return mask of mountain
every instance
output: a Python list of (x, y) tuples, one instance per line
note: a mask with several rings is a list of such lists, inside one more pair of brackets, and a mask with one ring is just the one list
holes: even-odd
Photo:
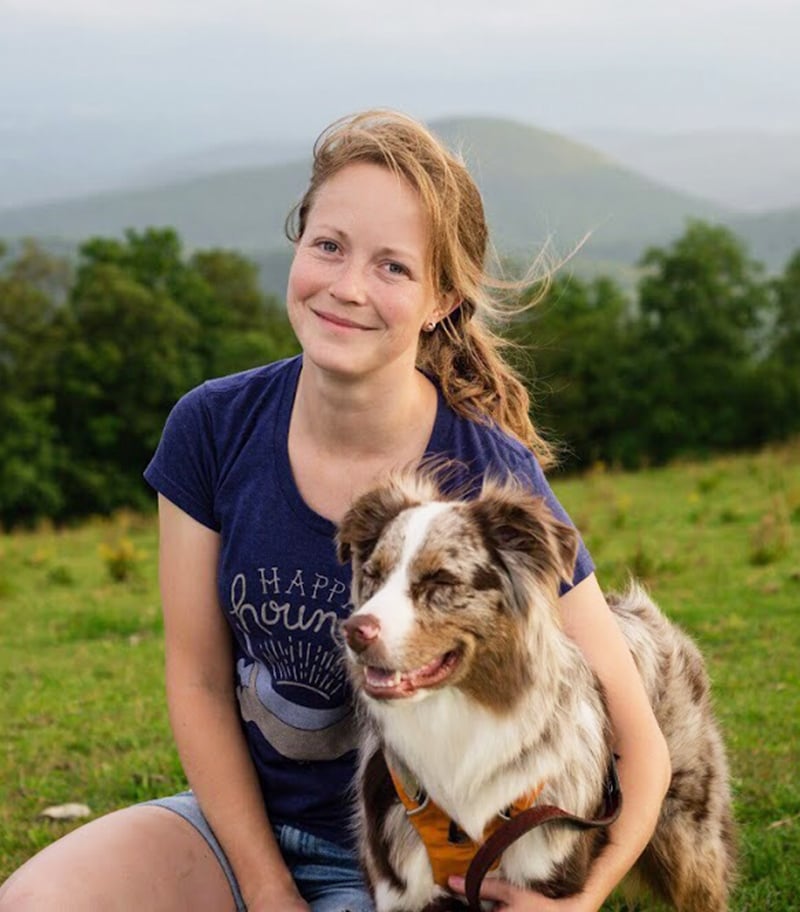
[(718, 219), (727, 214), (725, 209), (704, 199), (673, 191), (622, 166), (606, 155), (556, 134), (506, 120), (484, 118), (441, 120), (430, 125), (451, 147), (461, 150), (481, 189), (496, 246), (503, 252), (529, 257), (550, 237), (558, 253), (566, 254), (589, 233), (590, 237), (581, 255), (630, 263), (636, 260), (645, 245), (663, 242), (681, 232), (687, 217)]
[[(528, 263), (550, 238), (556, 257), (569, 254), (589, 235), (572, 264), (577, 272), (613, 271), (614, 266), (629, 271), (647, 245), (665, 244), (681, 233), (688, 217), (728, 223), (769, 255), (772, 268), (782, 267), (786, 252), (800, 247), (800, 210), (747, 217), (703, 198), (676, 191), (623, 166), (608, 155), (557, 134), (507, 120), (488, 118), (435, 120), (430, 126), (443, 140), (464, 155), (482, 191), (496, 249), (501, 253)], [(259, 260), (268, 289), (282, 294), (291, 251), (283, 230), (285, 215), (303, 192), (310, 170), (308, 158), (159, 180), (146, 186), (96, 193), (75, 199), (0, 210), (0, 237), (37, 236), (75, 243), (97, 234), (118, 236), (125, 228), (174, 225), (189, 248), (213, 246), (234, 247)], [(213, 156), (192, 159), (200, 170), (213, 162)], [(256, 147), (223, 155), (259, 155)], [(163, 175), (181, 161), (177, 159), (154, 172)]]
[(608, 154), (624, 165), (676, 189), (713, 200), (724, 206), (754, 212), (800, 206), (800, 132), (785, 132), (746, 130), (708, 130), (665, 134), (588, 128), (571, 131), (571, 135)]
[(793, 254), (800, 250), (800, 206), (796, 207), (751, 215), (742, 215), (726, 220), (725, 224), (744, 241), (752, 257), (764, 263), (773, 271), (781, 270)]
[(258, 168), (270, 165), (283, 164), (304, 159), (312, 140), (302, 142), (295, 140), (275, 141), (264, 139), (205, 147), (153, 163), (130, 174), (125, 185), (145, 186), (232, 170)]
[(258, 168), (234, 170), (163, 183), (140, 188), (108, 191), (68, 200), (0, 210), (0, 236), (46, 236), (80, 240), (94, 234), (118, 235), (126, 228), (141, 229), (150, 226), (174, 226), (189, 246), (227, 246), (248, 250), (268, 248), (284, 243), (283, 224), (286, 214), (301, 194), (309, 175), (309, 164), (303, 161)]

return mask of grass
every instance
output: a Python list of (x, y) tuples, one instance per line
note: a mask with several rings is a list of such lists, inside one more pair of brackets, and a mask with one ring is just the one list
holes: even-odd
[[(642, 577), (663, 609), (697, 639), (707, 658), (717, 706), (729, 747), (741, 848), (740, 880), (732, 907), (735, 912), (786, 912), (800, 894), (800, 686), (800, 443), (783, 448), (635, 473), (618, 473), (599, 465), (580, 478), (555, 479), (554, 488), (582, 531), (606, 588), (623, 587), (630, 572)], [(183, 787), (183, 776), (170, 738), (164, 701), (162, 629), (156, 582), (156, 535), (154, 518), (123, 515), (65, 530), (46, 528), (0, 538), (0, 882), (31, 854), (76, 824), (41, 819), (45, 806), (73, 801), (88, 803), (94, 815)]]

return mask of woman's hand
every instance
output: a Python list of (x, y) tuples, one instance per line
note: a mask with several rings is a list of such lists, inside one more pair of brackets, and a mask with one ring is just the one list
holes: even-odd
[[(598, 908), (585, 894), (554, 900), (535, 892), (521, 889), (494, 877), (488, 877), (483, 881), (480, 891), (481, 900), (494, 900), (496, 912), (559, 912), (597, 912)], [(461, 877), (449, 877), (448, 885), (455, 892), (464, 895), (465, 880)]]

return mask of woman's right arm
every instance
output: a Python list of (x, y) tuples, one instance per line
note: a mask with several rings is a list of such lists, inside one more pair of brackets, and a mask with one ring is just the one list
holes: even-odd
[(231, 634), (218, 602), (216, 582), (220, 537), (159, 494), (160, 557), (159, 575), (165, 623), (166, 685), (170, 721), (184, 770), (202, 809), (230, 861), (250, 912), (279, 909), (289, 912), (307, 912), (309, 906), (302, 900), (284, 863), (265, 812), (262, 794), (241, 728), (235, 694)]

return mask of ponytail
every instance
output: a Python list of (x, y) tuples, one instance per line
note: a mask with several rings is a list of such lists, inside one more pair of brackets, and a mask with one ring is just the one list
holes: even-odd
[(485, 424), (493, 423), (520, 441), (536, 455), (544, 470), (556, 463), (554, 448), (537, 431), (530, 417), (530, 395), (524, 383), (501, 353), (512, 344), (475, 317), (473, 303), (465, 301), (430, 332), (422, 334), (418, 355), (418, 368), (435, 378), (449, 406), (460, 415)]

